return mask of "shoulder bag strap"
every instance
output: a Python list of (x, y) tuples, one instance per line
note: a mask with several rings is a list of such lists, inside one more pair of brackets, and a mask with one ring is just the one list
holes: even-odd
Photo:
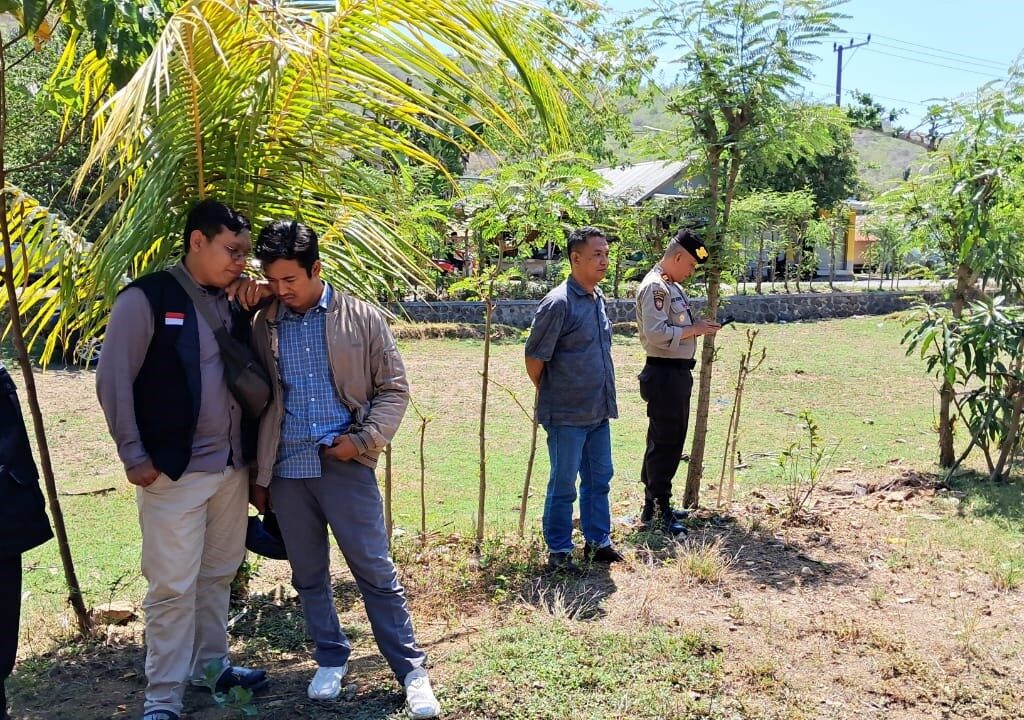
[(207, 304), (196, 285), (186, 274), (181, 265), (175, 265), (167, 270), (172, 275), (191, 298), (197, 311), (202, 314), (216, 337), (224, 328), (223, 323)]

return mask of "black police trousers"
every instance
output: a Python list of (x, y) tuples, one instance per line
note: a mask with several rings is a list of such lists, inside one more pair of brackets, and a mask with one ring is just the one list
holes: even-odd
[(648, 357), (644, 367), (638, 377), (641, 396), (647, 402), (648, 429), (646, 439), (646, 446), (641, 473), (641, 481), (645, 487), (645, 502), (658, 502), (663, 510), (669, 507), (673, 478), (679, 466), (685, 443), (689, 416), (690, 399), (693, 385), (692, 372), (694, 361), (690, 360)]

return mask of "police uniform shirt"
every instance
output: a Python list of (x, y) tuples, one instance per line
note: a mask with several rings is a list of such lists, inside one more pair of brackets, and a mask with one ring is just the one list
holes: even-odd
[(639, 337), (647, 356), (678, 359), (693, 359), (696, 351), (696, 338), (681, 339), (685, 328), (695, 323), (689, 303), (681, 288), (666, 275), (658, 264), (646, 275), (637, 292), (636, 308)]

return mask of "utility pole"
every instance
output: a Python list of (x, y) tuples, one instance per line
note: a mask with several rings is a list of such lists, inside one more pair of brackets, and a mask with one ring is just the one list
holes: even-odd
[(864, 42), (854, 44), (852, 38), (846, 46), (834, 42), (833, 49), (837, 54), (837, 67), (836, 86), (835, 103), (837, 107), (841, 106), (842, 77), (843, 61), (843, 54), (844, 50), (849, 50), (861, 47), (870, 43), (871, 35), (868, 33), (867, 38)]

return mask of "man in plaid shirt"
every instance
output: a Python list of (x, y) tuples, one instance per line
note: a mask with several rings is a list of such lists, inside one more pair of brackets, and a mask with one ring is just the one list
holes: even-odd
[(414, 718), (436, 718), (440, 710), (426, 673), (424, 652), (417, 646), (403, 590), (389, 552), (382, 502), (374, 471), (378, 457), (397, 431), (408, 402), (409, 392), (404, 367), (385, 319), (375, 307), (339, 292), (321, 279), (317, 235), (301, 223), (277, 221), (262, 229), (255, 250), (276, 300), (256, 315), (252, 340), (258, 356), (275, 381), (273, 401), (261, 419), (257, 455), (257, 471), (250, 488), (251, 501), (262, 513), (272, 500), (283, 538), (319, 667), (307, 689), (313, 700), (333, 700), (340, 694), (352, 647), (339, 624), (331, 585), (328, 528), (334, 535), (361, 592), (376, 642), (399, 682), (404, 686), (409, 714)]

